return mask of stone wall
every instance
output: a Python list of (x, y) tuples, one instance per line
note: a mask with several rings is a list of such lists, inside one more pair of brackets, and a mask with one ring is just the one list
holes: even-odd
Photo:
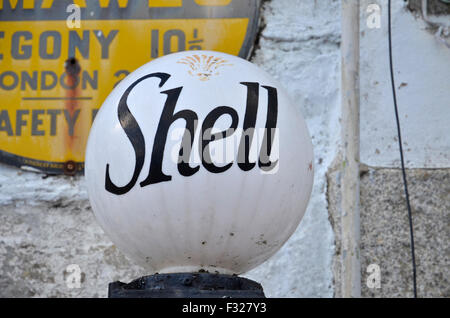
[[(367, 167), (361, 171), (360, 193), (361, 235), (360, 255), (361, 263), (361, 297), (413, 297), (413, 289), (410, 236), (408, 219), (401, 170), (397, 169)], [(450, 297), (450, 258), (450, 221), (449, 217), (450, 205), (450, 169), (407, 169), (407, 175), (414, 228), (417, 277), (417, 292), (419, 297)], [(330, 218), (336, 233), (337, 242), (334, 263), (335, 280), (338, 284), (340, 280), (340, 217), (339, 209), (340, 191), (340, 170), (335, 168), (328, 175), (328, 191)], [(367, 272), (369, 264), (377, 264), (380, 269), (380, 288), (369, 288), (367, 282), (373, 272)], [(335, 296), (341, 296), (339, 288), (335, 288)]]

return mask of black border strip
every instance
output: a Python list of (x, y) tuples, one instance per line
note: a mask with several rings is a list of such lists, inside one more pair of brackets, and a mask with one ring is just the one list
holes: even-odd
[[(21, 156), (1, 150), (0, 151), (0, 162), (20, 168), (24, 166), (29, 167), (36, 169), (41, 172), (47, 174), (65, 174), (65, 162), (45, 161)], [(75, 162), (77, 168), (75, 174), (84, 174), (84, 162)]]

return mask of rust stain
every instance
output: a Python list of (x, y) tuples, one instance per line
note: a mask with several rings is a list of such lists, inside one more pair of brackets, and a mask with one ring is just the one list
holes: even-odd
[(402, 87), (406, 87), (408, 84), (404, 82), (403, 82), (399, 85), (398, 89), (401, 89)]
[(75, 175), (77, 171), (77, 166), (78, 166), (76, 162), (70, 160), (65, 163), (63, 168), (65, 176), (66, 175)]
[[(66, 95), (67, 99), (65, 103), (65, 108), (68, 112), (71, 118), (73, 118), (75, 112), (78, 108), (78, 100), (75, 98), (79, 96), (79, 74), (81, 70), (81, 67), (77, 59), (71, 56), (65, 63), (66, 80), (67, 90)], [(66, 135), (65, 133), (64, 143), (66, 151), (73, 152), (76, 137), (74, 131), (72, 135), (67, 131)], [(64, 173), (68, 175), (72, 175), (76, 173), (77, 167), (76, 162), (69, 160), (64, 165)]]

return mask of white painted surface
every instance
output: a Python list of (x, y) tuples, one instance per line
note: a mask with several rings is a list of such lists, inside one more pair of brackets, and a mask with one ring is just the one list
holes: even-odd
[[(392, 27), (393, 61), (398, 105), (402, 131), (403, 146), (406, 166), (412, 168), (429, 168), (450, 167), (450, 136), (449, 132), (450, 114), (450, 49), (441, 42), (427, 30), (427, 25), (421, 17), (416, 17), (408, 11), (404, 1), (392, 1)], [(371, 166), (399, 167), (400, 163), (392, 93), (389, 69), (387, 16), (387, 1), (363, 0), (361, 7), (361, 113), (361, 161)], [(368, 15), (365, 11), (370, 3), (378, 3), (381, 7), (381, 28), (368, 29), (366, 22)]]
[(336, 231), (340, 230), (341, 246), (340, 260), (342, 265), (340, 275), (341, 281), (336, 283), (335, 289), (340, 291), (343, 298), (361, 298), (360, 234), (360, 162), (359, 158), (360, 144), (360, 129), (359, 124), (360, 120), (359, 61), (360, 54), (359, 47), (359, 2), (351, 0), (342, 0), (341, 5), (342, 28), (341, 33), (341, 148), (342, 162), (340, 188), (341, 193), (340, 211), (341, 209), (340, 227), (335, 227)]

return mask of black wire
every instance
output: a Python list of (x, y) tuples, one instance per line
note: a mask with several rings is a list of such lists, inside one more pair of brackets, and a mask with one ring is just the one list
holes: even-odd
[(400, 152), (401, 164), (406, 201), (408, 213), (410, 234), (410, 241), (412, 260), (413, 278), (413, 282), (414, 298), (417, 298), (416, 271), (414, 240), (413, 226), (412, 215), (409, 197), (404, 160), (400, 125), (396, 94), (393, 68), (392, 47), (391, 24), (391, 0), (388, 0), (388, 27), (389, 49), (390, 69), (393, 97), (397, 127), (399, 147)]

